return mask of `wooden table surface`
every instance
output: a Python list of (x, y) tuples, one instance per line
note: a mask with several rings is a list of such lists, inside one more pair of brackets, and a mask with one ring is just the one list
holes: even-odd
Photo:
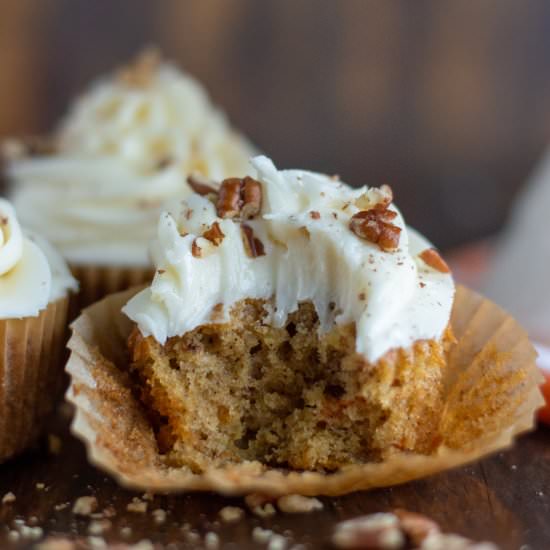
[[(119, 488), (108, 476), (88, 465), (82, 444), (68, 434), (67, 421), (59, 418), (50, 432), (60, 434), (63, 445), (58, 455), (49, 454), (45, 446), (0, 466), (0, 499), (6, 492), (13, 492), (16, 497), (15, 503), (0, 504), (0, 548), (31, 548), (38, 542), (27, 539), (14, 542), (9, 541), (9, 531), (14, 529), (18, 517), (29, 525), (41, 526), (45, 536), (63, 535), (78, 540), (84, 545), (88, 544), (90, 518), (75, 517), (71, 510), (73, 502), (80, 496), (95, 495), (101, 511), (111, 505), (117, 512), (111, 520), (112, 526), (103, 536), (108, 544), (134, 543), (147, 538), (161, 548), (172, 542), (171, 548), (190, 548), (198, 546), (185, 541), (182, 526), (186, 522), (201, 535), (212, 530), (220, 535), (220, 548), (246, 549), (266, 547), (253, 541), (250, 533), (256, 525), (289, 535), (295, 543), (305, 543), (307, 548), (330, 548), (329, 540), (334, 524), (342, 519), (399, 507), (427, 514), (439, 522), (444, 530), (464, 535), (476, 540), (490, 540), (500, 545), (502, 549), (543, 550), (550, 548), (550, 428), (540, 425), (538, 430), (520, 438), (515, 447), (472, 465), (393, 488), (353, 494), (339, 498), (323, 498), (324, 510), (308, 514), (279, 514), (267, 519), (261, 519), (249, 514), (235, 524), (216, 524), (218, 511), (227, 504), (246, 508), (241, 498), (226, 498), (211, 494), (190, 494), (179, 496), (157, 496), (149, 505), (148, 514), (128, 513), (126, 506), (136, 494)], [(167, 510), (166, 522), (156, 525), (151, 511), (158, 508)], [(131, 526), (132, 536), (122, 537), (121, 528)], [(67, 502), (72, 503), (59, 511), (54, 507)]]

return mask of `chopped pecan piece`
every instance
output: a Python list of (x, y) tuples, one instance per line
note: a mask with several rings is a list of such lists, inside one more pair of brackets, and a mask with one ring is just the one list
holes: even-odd
[(204, 238), (212, 242), (214, 245), (219, 246), (223, 240), (225, 236), (220, 227), (218, 222), (214, 222), (209, 229), (204, 232), (203, 235)]
[(187, 178), (187, 182), (191, 189), (198, 194), (203, 196), (211, 194), (216, 194), (217, 190), (213, 181), (203, 177), (197, 174), (192, 174)]
[(217, 204), (217, 214), (222, 218), (232, 218), (239, 215), (241, 207), (241, 192), (242, 180), (238, 178), (229, 178), (222, 181), (220, 189)]
[(232, 218), (239, 217), (242, 219), (249, 219), (254, 217), (260, 212), (261, 206), (261, 184), (256, 180), (248, 176), (243, 179), (237, 178), (228, 178), (222, 182), (217, 203), (217, 212), (220, 217), (225, 218)]
[(399, 519), (401, 528), (407, 536), (410, 541), (416, 546), (420, 546), (425, 539), (431, 534), (440, 532), (439, 526), (435, 521), (424, 515), (412, 512), (402, 509), (398, 509), (393, 512)]
[(400, 237), (401, 229), (391, 223), (398, 213), (390, 210), (373, 208), (356, 213), (350, 220), (350, 230), (359, 237), (376, 244), (384, 251), (389, 251), (398, 247)]
[(450, 273), (451, 271), (447, 263), (445, 262), (436, 249), (432, 248), (428, 248), (419, 254), (419, 257), (429, 266), (439, 272), (444, 273)]
[(317, 220), (321, 217), (319, 212), (317, 211), (310, 211), (310, 213), (309, 214), (312, 219)]
[(244, 246), (246, 252), (249, 257), (254, 258), (265, 255), (264, 245), (259, 239), (254, 236), (253, 229), (249, 226), (245, 224), (241, 224), (241, 229), (243, 238), (243, 242)]
[(244, 178), (241, 192), (243, 204), (241, 210), (241, 217), (244, 219), (250, 219), (257, 215), (260, 211), (261, 205), (261, 184), (256, 180), (248, 176)]

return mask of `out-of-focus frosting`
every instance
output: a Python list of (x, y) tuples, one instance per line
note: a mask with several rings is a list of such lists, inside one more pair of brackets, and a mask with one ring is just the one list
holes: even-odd
[[(180, 211), (173, 209), (162, 214), (158, 225), (158, 236), (152, 247), (154, 262), (158, 270), (150, 287), (137, 294), (122, 310), (137, 323), (143, 335), (151, 335), (163, 344), (168, 337), (182, 334), (202, 324), (226, 321), (231, 305), (244, 298), (274, 298), (274, 309), (266, 314), (274, 325), (283, 326), (290, 312), (297, 310), (299, 302), (312, 300), (320, 319), (320, 331), (327, 331), (335, 324), (356, 323), (356, 350), (373, 362), (392, 348), (407, 347), (417, 340), (440, 338), (449, 321), (454, 294), (452, 275), (433, 270), (418, 257), (420, 253), (431, 246), (420, 234), (406, 227), (399, 211), (391, 206), (397, 215), (393, 223), (401, 229), (399, 248), (391, 252), (383, 252), (378, 246), (356, 236), (349, 228), (351, 216), (359, 211), (360, 198), (379, 191), (367, 188), (353, 189), (324, 175), (298, 170), (278, 171), (267, 157), (257, 157), (251, 161), (262, 188), (261, 214), (246, 223), (265, 247), (265, 255), (252, 258), (248, 256), (243, 245), (240, 222), (218, 218), (214, 204), (207, 198), (194, 194), (184, 201)], [(216, 221), (225, 236), (218, 247), (200, 237)], [(194, 239), (203, 249), (202, 257), (195, 257), (192, 252)], [(223, 315), (214, 307), (224, 304)]]
[(156, 63), (146, 56), (124, 72), (98, 82), (73, 105), (57, 132), (55, 154), (11, 160), (6, 172), (12, 184), (12, 198), (22, 223), (50, 240), (70, 262), (81, 264), (149, 265), (145, 243), (154, 237), (161, 206), (166, 200), (187, 195), (191, 191), (186, 181), (188, 174), (196, 173), (218, 180), (229, 175), (245, 175), (252, 149), (248, 142), (230, 128), (223, 113), (212, 105), (204, 88), (195, 80), (168, 63)]
[(70, 290), (76, 290), (77, 286), (64, 261), (52, 247), (40, 237), (24, 233), (19, 224), (12, 206), (5, 199), (0, 199), (0, 319), (17, 318), (35, 316), (51, 302), (63, 297)]

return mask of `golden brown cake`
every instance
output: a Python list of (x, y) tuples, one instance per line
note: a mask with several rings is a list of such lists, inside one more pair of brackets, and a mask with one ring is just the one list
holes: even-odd
[(311, 302), (300, 304), (298, 311), (290, 314), (285, 327), (277, 328), (264, 323), (264, 300), (244, 300), (232, 307), (230, 323), (202, 325), (180, 337), (171, 337), (163, 346), (150, 336), (146, 338), (135, 328), (129, 342), (132, 354), (132, 370), (136, 375), (140, 397), (149, 410), (158, 435), (159, 445), (172, 466), (187, 466), (198, 473), (208, 467), (244, 460), (258, 460), (264, 463), (308, 470), (333, 470), (347, 464), (382, 460), (397, 450), (430, 453), (438, 443), (438, 422), (443, 405), (441, 381), (445, 365), (445, 348), (453, 339), (449, 328), (442, 341), (418, 341), (411, 349), (391, 351), (373, 365), (355, 351), (355, 327), (351, 324), (336, 327), (327, 334), (318, 336), (319, 321)]
[(213, 467), (250, 460), (300, 470), (332, 471), (348, 465), (383, 460), (397, 451), (429, 454), (440, 444), (439, 423), (443, 406), (443, 380), (448, 345), (454, 340), (448, 323), (455, 288), (447, 266), (425, 239), (405, 226), (388, 188), (352, 189), (325, 176), (299, 171), (278, 172), (269, 160), (260, 156), (253, 161), (258, 178), (223, 180), (219, 194), (206, 187), (185, 201), (179, 217), (167, 212), (160, 218), (158, 239), (153, 246), (158, 270), (152, 285), (136, 295), (123, 309), (136, 325), (129, 339), (133, 385), (155, 429), (159, 448), (169, 465), (201, 472)]

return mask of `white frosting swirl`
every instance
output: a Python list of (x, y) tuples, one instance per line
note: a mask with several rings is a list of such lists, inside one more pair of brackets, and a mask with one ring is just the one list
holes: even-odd
[[(267, 157), (256, 157), (252, 162), (262, 187), (262, 213), (247, 223), (265, 246), (265, 255), (250, 259), (244, 248), (240, 224), (228, 219), (220, 219), (213, 204), (205, 198), (193, 193), (184, 203), (178, 217), (167, 211), (160, 217), (157, 239), (151, 248), (158, 271), (151, 286), (134, 297), (122, 310), (136, 323), (145, 336), (152, 335), (163, 344), (168, 337), (182, 334), (204, 323), (219, 322), (225, 320), (232, 304), (244, 298), (274, 298), (275, 307), (268, 315), (276, 326), (283, 326), (289, 314), (297, 309), (299, 302), (312, 300), (320, 319), (320, 331), (327, 331), (335, 324), (356, 323), (356, 350), (374, 362), (390, 349), (409, 346), (417, 340), (440, 338), (449, 321), (454, 294), (454, 284), (451, 276), (428, 267), (417, 255), (431, 245), (421, 235), (406, 227), (399, 211), (391, 206), (397, 215), (393, 223), (402, 229), (399, 248), (392, 252), (384, 252), (378, 246), (356, 236), (349, 228), (350, 217), (361, 209), (354, 204), (359, 198), (377, 192), (366, 188), (353, 189), (324, 175), (298, 170), (278, 171)], [(210, 245), (203, 239), (196, 242), (204, 247), (202, 257), (192, 256), (192, 243), (216, 220), (225, 236), (219, 246)], [(211, 318), (215, 306), (223, 303), (225, 318)]]
[(24, 234), (19, 224), (12, 205), (4, 199), (0, 199), (0, 319), (8, 319), (35, 316), (51, 302), (65, 296), (68, 290), (76, 290), (77, 286), (64, 261), (52, 247), (40, 237)]
[(190, 76), (183, 74), (170, 64), (163, 64), (150, 69), (150, 77), (136, 84), (117, 76), (99, 82), (74, 104), (57, 134), (58, 149), (54, 155), (19, 159), (9, 162), (7, 174), (12, 183), (12, 198), (22, 223), (52, 241), (69, 261), (78, 264), (86, 263), (147, 266), (150, 262), (143, 244), (153, 238), (161, 206), (166, 200), (187, 195), (191, 191), (186, 181), (188, 175), (195, 172), (217, 180), (230, 175), (245, 175), (252, 148), (246, 140), (231, 129), (224, 115), (211, 104), (204, 88)]

